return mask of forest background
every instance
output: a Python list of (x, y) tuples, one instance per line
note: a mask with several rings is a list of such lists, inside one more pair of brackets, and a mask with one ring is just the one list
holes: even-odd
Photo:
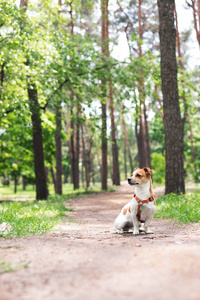
[[(156, 184), (165, 184), (165, 150), (163, 116), (163, 105), (161, 85), (159, 25), (157, 2), (152, 0), (128, 1), (117, 1), (106, 7), (107, 1), (74, 0), (68, 1), (13, 1), (9, 0), (0, 2), (0, 148), (0, 173), (2, 184), (7, 185), (13, 180), (16, 192), (19, 181), (25, 190), (28, 184), (36, 185), (36, 199), (46, 199), (48, 195), (48, 185), (54, 185), (54, 189), (57, 194), (62, 194), (63, 183), (73, 183), (74, 189), (78, 189), (81, 183), (86, 188), (101, 182), (101, 189), (107, 189), (107, 183), (110, 179), (116, 186), (129, 176), (135, 167), (151, 167), (154, 172), (153, 179)], [(185, 178), (199, 183), (200, 177), (199, 94), (199, 65), (190, 64), (191, 47), (190, 49), (191, 34), (195, 32), (197, 45), (200, 45), (200, 1), (185, 1), (185, 7), (191, 11), (192, 25), (180, 33), (177, 16), (179, 11), (175, 9), (179, 98), (181, 117), (185, 118), (184, 133), (184, 164)], [(113, 55), (122, 32), (125, 36), (130, 54), (122, 60)], [(116, 48), (123, 53), (123, 44)]]

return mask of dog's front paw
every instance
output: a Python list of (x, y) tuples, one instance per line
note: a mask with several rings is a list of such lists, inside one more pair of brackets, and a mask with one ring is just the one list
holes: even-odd
[(134, 229), (133, 234), (134, 235), (138, 235), (139, 233), (139, 229)]
[(119, 234), (123, 234), (125, 232), (121, 229), (116, 229), (115, 227), (115, 232)]

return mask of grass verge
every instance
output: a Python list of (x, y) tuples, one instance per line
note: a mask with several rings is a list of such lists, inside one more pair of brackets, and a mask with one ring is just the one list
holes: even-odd
[(200, 222), (200, 194), (199, 190), (194, 192), (186, 192), (188, 193), (182, 195), (170, 194), (160, 197), (157, 201), (157, 208), (155, 216), (157, 218), (169, 218), (174, 219), (182, 223)]
[(40, 235), (46, 232), (51, 230), (57, 223), (62, 221), (62, 217), (66, 215), (66, 212), (71, 211), (71, 209), (64, 206), (64, 201), (67, 200), (63, 197), (53, 197), (46, 201), (37, 201), (15, 202), (3, 202), (0, 207), (0, 225), (4, 222), (9, 224), (12, 228), (11, 232), (7, 230), (0, 232), (0, 236), (7, 237), (21, 236)]
[[(100, 188), (91, 189), (83, 190), (85, 189), (75, 190), (69, 189), (66, 195), (60, 196), (56, 195), (50, 196), (48, 200), (42, 201), (22, 201), (24, 202), (16, 201), (12, 202), (4, 201), (0, 204), (0, 224), (5, 223), (11, 226), (12, 230), (8, 230), (0, 231), (0, 236), (5, 237), (15, 237), (35, 235), (41, 235), (47, 232), (52, 230), (53, 227), (64, 220), (64, 217), (66, 217), (68, 212), (73, 210), (65, 205), (68, 199), (96, 192), (100, 192)], [(109, 191), (113, 191), (113, 187), (109, 187)], [(18, 194), (19, 199), (21, 194)]]

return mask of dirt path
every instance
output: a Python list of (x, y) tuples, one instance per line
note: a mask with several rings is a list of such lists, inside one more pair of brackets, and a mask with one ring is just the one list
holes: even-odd
[(18, 266), (29, 264), (29, 268), (21, 268), (11, 273), (0, 274), (0, 300), (55, 300), (71, 299), (118, 300), (128, 299), (141, 300), (163, 300), (167, 299), (200, 300), (200, 224), (179, 226), (166, 220), (154, 219), (150, 227), (154, 231), (154, 235), (145, 235), (135, 236), (131, 234), (119, 235), (114, 233), (112, 226), (115, 218), (124, 204), (131, 200), (132, 190), (126, 185), (122, 185), (116, 192), (99, 194), (73, 200), (72, 204), (74, 211), (70, 216), (76, 222), (66, 222), (59, 226), (54, 232), (42, 237), (16, 238), (8, 240), (0, 238), (0, 261), (5, 261)]

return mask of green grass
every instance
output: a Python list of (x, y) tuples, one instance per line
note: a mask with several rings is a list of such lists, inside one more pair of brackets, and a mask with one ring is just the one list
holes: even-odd
[(57, 223), (62, 221), (64, 216), (65, 216), (67, 211), (68, 212), (72, 210), (64, 206), (65, 199), (62, 197), (53, 197), (46, 201), (35, 201), (13, 202), (5, 202), (1, 203), (0, 208), (0, 224), (4, 222), (11, 224), (12, 230), (10, 231), (0, 232), (0, 236), (8, 237), (21, 236), (40, 235), (46, 232), (51, 230)]
[(171, 194), (160, 197), (157, 201), (157, 208), (155, 216), (157, 218), (167, 218), (174, 219), (182, 223), (200, 222), (200, 191), (196, 191), (194, 192), (188, 192), (185, 194), (181, 195)]
[[(30, 199), (34, 200), (36, 196), (36, 192), (35, 188), (31, 185), (27, 186), (25, 191), (23, 190), (21, 185), (17, 185), (17, 192), (18, 193), (14, 194), (14, 187), (12, 183), (10, 186), (0, 186), (0, 201), (9, 200), (22, 199), (20, 200), (26, 199)], [(75, 197), (80, 195), (81, 194), (89, 193), (94, 192), (99, 192), (101, 191), (100, 184), (99, 186), (91, 187), (88, 189), (83, 188), (85, 187), (81, 187), (77, 190), (73, 190), (73, 184), (63, 184), (63, 195), (67, 195), (68, 196), (70, 195)], [(55, 195), (54, 189), (53, 185), (49, 185), (48, 190), (49, 188), (49, 193), (51, 196)], [(111, 189), (110, 186), (109, 189)]]
[[(36, 235), (41, 235), (49, 231), (51, 231), (54, 226), (63, 221), (65, 216), (73, 209), (69, 208), (66, 208), (67, 200), (71, 198), (91, 194), (89, 193), (100, 192), (100, 187), (98, 187), (87, 189), (81, 188), (78, 190), (73, 190), (73, 186), (68, 184), (69, 185), (64, 185), (63, 192), (64, 190), (65, 195), (61, 196), (55, 195), (51, 195), (48, 200), (42, 201), (3, 201), (0, 205), (0, 225), (4, 222), (9, 224), (12, 228), (11, 232), (6, 231), (0, 232), (0, 236), (7, 237), (25, 236)], [(35, 196), (35, 192), (30, 185), (25, 192), (19, 189), (16, 195), (12, 195), (12, 187), (0, 187), (0, 200), (17, 200), (15, 199), (23, 200), (32, 198), (31, 196)], [(113, 191), (113, 187), (109, 187), (109, 191)]]

